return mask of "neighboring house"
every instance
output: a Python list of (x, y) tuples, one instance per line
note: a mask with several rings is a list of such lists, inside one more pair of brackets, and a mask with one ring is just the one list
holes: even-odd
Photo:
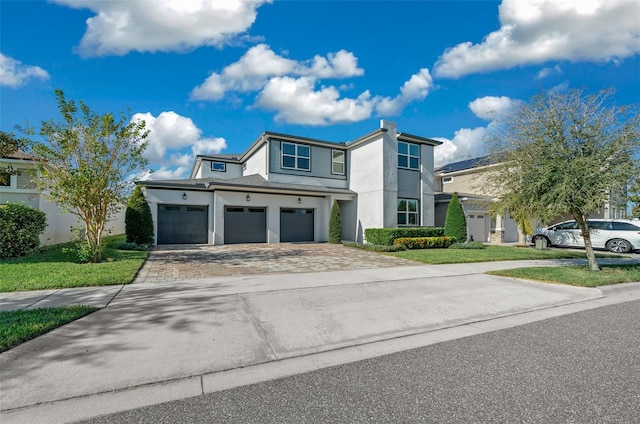
[[(515, 222), (507, 216), (498, 214), (493, 216), (490, 212), (491, 204), (499, 198), (500, 194), (492, 192), (486, 180), (486, 175), (498, 164), (488, 156), (483, 156), (441, 166), (435, 169), (435, 226), (443, 226), (449, 202), (453, 193), (457, 193), (464, 208), (467, 221), (468, 234), (472, 235), (475, 241), (498, 243), (509, 242), (517, 242), (519, 238), (519, 230)], [(598, 212), (590, 214), (589, 218), (624, 218), (627, 212), (621, 208), (616, 208), (607, 203)], [(556, 217), (549, 225), (567, 220), (574, 219), (569, 215)]]
[(154, 218), (155, 239), (158, 244), (189, 243), (211, 244), (301, 242), (325, 242), (328, 238), (330, 211), (334, 200), (338, 202), (342, 216), (344, 240), (363, 241), (365, 228), (434, 225), (434, 180), (433, 149), (442, 142), (418, 136), (397, 132), (397, 124), (382, 119), (380, 129), (350, 142), (339, 143), (265, 131), (242, 155), (198, 155), (188, 179), (141, 181)]
[[(23, 203), (43, 211), (46, 215), (47, 226), (40, 238), (41, 245), (51, 245), (71, 241), (75, 236), (70, 227), (78, 227), (82, 226), (75, 215), (64, 211), (57, 205), (49, 201), (46, 196), (41, 194), (33, 181), (37, 176), (36, 166), (37, 158), (19, 151), (8, 156), (0, 158), (0, 167), (5, 167), (9, 165), (20, 172), (19, 175), (11, 175), (5, 183), (0, 178), (0, 204), (9, 203)], [(124, 213), (120, 213), (107, 224), (106, 232), (114, 234), (124, 234)]]

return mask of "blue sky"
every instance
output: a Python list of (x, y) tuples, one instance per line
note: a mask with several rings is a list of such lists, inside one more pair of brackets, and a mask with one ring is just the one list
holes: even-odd
[(82, 100), (99, 113), (116, 112), (130, 108), (133, 118), (145, 120), (150, 131), (147, 153), (155, 178), (187, 177), (195, 154), (241, 153), (265, 130), (335, 141), (350, 141), (378, 128), (380, 118), (396, 121), (401, 131), (444, 141), (435, 151), (437, 165), (483, 154), (483, 139), (495, 117), (542, 90), (564, 91), (575, 87), (593, 91), (614, 86), (617, 104), (640, 103), (640, 1), (628, 0), (379, 1), (301, 1), (235, 0), (98, 1), (86, 0), (12, 1), (0, 0), (0, 129), (11, 132), (14, 126), (58, 117), (53, 90), (60, 87), (68, 98)]

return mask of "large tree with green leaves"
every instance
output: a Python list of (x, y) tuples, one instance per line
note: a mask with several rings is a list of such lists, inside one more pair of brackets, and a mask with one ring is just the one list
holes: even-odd
[(97, 114), (84, 103), (66, 99), (63, 92), (58, 89), (55, 93), (62, 120), (43, 121), (38, 133), (44, 140), (33, 144), (33, 153), (40, 159), (38, 184), (51, 200), (79, 217), (84, 226), (85, 236), (92, 262), (100, 262), (102, 258), (102, 235), (109, 218), (120, 210), (126, 202), (132, 181), (148, 163), (143, 155), (146, 144), (145, 139), (148, 134), (143, 121), (132, 122), (129, 116), (121, 112), (117, 118), (113, 113)]
[(515, 108), (512, 112), (497, 119), (493, 133), (488, 142), (491, 154), (502, 164), (487, 176), (495, 192), (502, 193), (504, 208), (546, 222), (562, 214), (569, 214), (577, 221), (583, 237), (590, 269), (596, 271), (600, 269), (595, 257), (587, 223), (588, 214), (598, 211), (606, 202), (610, 201), (612, 193), (626, 193), (628, 187), (638, 180), (639, 172), (640, 120), (637, 107), (615, 105), (612, 100), (613, 90), (603, 90), (595, 94), (588, 94), (582, 88), (563, 93), (543, 92)]

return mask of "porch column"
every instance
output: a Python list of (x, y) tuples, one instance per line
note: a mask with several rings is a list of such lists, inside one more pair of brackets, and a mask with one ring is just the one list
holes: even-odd
[(502, 215), (498, 213), (495, 217), (495, 226), (491, 230), (490, 238), (490, 242), (496, 244), (500, 244), (504, 243), (504, 229), (502, 225)]

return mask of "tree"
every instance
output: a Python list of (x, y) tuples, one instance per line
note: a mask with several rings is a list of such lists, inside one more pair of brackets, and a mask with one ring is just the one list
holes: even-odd
[(445, 219), (444, 235), (448, 237), (455, 237), (457, 241), (464, 243), (467, 239), (467, 226), (466, 219), (462, 205), (458, 198), (458, 194), (454, 193), (449, 203)]
[(611, 102), (612, 90), (603, 90), (595, 94), (585, 94), (584, 90), (578, 89), (563, 93), (543, 92), (515, 108), (513, 112), (497, 119), (495, 130), (488, 140), (489, 151), (502, 163), (489, 176), (489, 184), (504, 196), (506, 209), (528, 211), (527, 215), (546, 222), (562, 214), (570, 214), (578, 224), (584, 241), (590, 270), (596, 271), (600, 269), (595, 257), (587, 221), (589, 214), (598, 211), (611, 197), (613, 193), (627, 193), (627, 188), (635, 183), (639, 177), (638, 149), (640, 142), (640, 122), (636, 107), (617, 107)]
[(128, 201), (125, 216), (125, 221), (126, 241), (132, 243), (141, 244), (149, 244), (153, 242), (154, 234), (153, 222), (151, 210), (148, 204), (140, 186), (136, 186)]
[(147, 163), (142, 155), (146, 145), (145, 139), (148, 134), (143, 121), (131, 122), (130, 118), (123, 113), (116, 119), (112, 113), (101, 115), (94, 112), (83, 102), (67, 101), (62, 91), (58, 89), (55, 93), (59, 110), (62, 116), (62, 121), (42, 121), (39, 132), (45, 142), (34, 142), (33, 151), (41, 160), (38, 169), (41, 175), (37, 182), (40, 188), (48, 195), (49, 199), (80, 218), (84, 225), (85, 235), (91, 262), (100, 262), (102, 258), (102, 234), (109, 217), (120, 210), (125, 202), (131, 182)]
[(342, 239), (342, 220), (340, 210), (338, 203), (334, 200), (330, 216), (329, 229), (329, 243), (340, 243)]
[[(25, 148), (26, 146), (25, 140), (16, 138), (13, 133), (8, 133), (4, 131), (0, 131), (0, 158), (6, 158)], [(4, 166), (0, 166), (0, 185), (9, 185), (11, 175), (20, 175), (20, 170), (13, 168), (11, 164)]]

